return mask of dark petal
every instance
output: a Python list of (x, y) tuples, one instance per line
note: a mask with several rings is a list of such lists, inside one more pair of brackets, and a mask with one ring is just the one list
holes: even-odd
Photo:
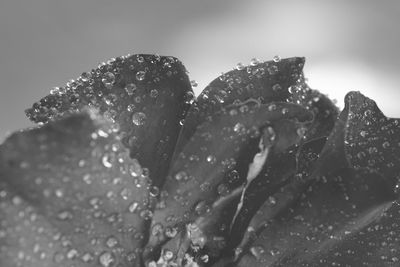
[(350, 92), (345, 99), (345, 107), (340, 115), (332, 132), (328, 139), (327, 145), (321, 153), (321, 161), (318, 168), (326, 171), (330, 169), (333, 170), (341, 167), (348, 166), (357, 169), (364, 169), (369, 171), (379, 173), (388, 183), (397, 184), (400, 178), (399, 174), (400, 170), (400, 120), (388, 118), (384, 116), (377, 106), (375, 102), (364, 96), (358, 92)]
[[(394, 200), (398, 198), (395, 185), (399, 181), (395, 171), (399, 168), (397, 157), (400, 153), (399, 146), (388, 147), (382, 143), (398, 143), (398, 120), (385, 118), (374, 102), (358, 93), (350, 93), (346, 98), (346, 107), (340, 115), (318, 159), (309, 168), (306, 160), (298, 161), (298, 172), (305, 173), (303, 179), (297, 180), (282, 188), (282, 194), (274, 199), (280, 208), (274, 211), (264, 205), (249, 225), (256, 231), (253, 238), (246, 236), (240, 247), (246, 254), (238, 259), (237, 266), (315, 266), (337, 264), (338, 255), (349, 253), (348, 257), (353, 257), (348, 266), (360, 266), (364, 264), (379, 266), (391, 262), (387, 259), (370, 258), (383, 252), (377, 248), (379, 242), (384, 239), (374, 233), (370, 233), (379, 222), (386, 222), (382, 227), (380, 234), (388, 237), (398, 221), (397, 206), (390, 208)], [(398, 247), (398, 239), (387, 241), (393, 247)], [(382, 216), (388, 207), (390, 216)], [(354, 248), (350, 252), (346, 251), (350, 246)], [(344, 264), (349, 264), (344, 260), (340, 260)], [(260, 223), (256, 227), (253, 223)], [(376, 154), (376, 158), (370, 154)], [(283, 198), (283, 204), (279, 203)]]
[(327, 136), (329, 135), (335, 124), (339, 111), (332, 101), (325, 95), (321, 93), (317, 90), (310, 89), (306, 83), (298, 83), (297, 85), (292, 87), (291, 90), (292, 94), (289, 100), (294, 103), (299, 104), (303, 106), (312, 111), (314, 115), (314, 119), (313, 124), (308, 127), (306, 134), (306, 140), (316, 139), (317, 138)]
[(44, 126), (24, 132), (13, 134), (0, 148), (0, 258), (1, 266), (100, 266), (107, 267), (116, 266), (118, 262), (123, 266), (140, 265), (140, 250), (146, 238), (147, 226), (152, 213), (148, 208), (151, 204), (152, 197), (149, 193), (149, 179), (146, 175), (147, 171), (139, 165), (136, 159), (130, 159), (128, 150), (124, 148), (119, 139), (113, 132), (113, 126), (92, 113), (84, 113), (70, 116), (58, 121), (51, 122)]
[[(214, 201), (244, 184), (249, 166), (258, 150), (258, 144), (265, 126), (269, 125), (276, 130), (276, 149), (281, 149), (289, 143), (285, 136), (290, 134), (285, 132), (281, 122), (292, 121), (299, 129), (312, 121), (313, 115), (299, 105), (288, 103), (272, 103), (268, 105), (262, 105), (253, 102), (243, 106), (230, 108), (208, 117), (206, 122), (198, 127), (196, 132), (176, 159), (173, 164), (164, 187), (166, 196), (160, 200), (166, 208), (155, 210), (152, 225), (162, 225), (164, 229), (177, 227), (179, 232), (185, 228), (186, 224), (207, 213), (212, 208)], [(149, 246), (153, 248), (166, 241), (166, 236), (150, 236)], [(297, 131), (291, 135), (298, 137)]]
[(399, 204), (395, 203), (378, 219), (374, 222), (363, 228), (357, 233), (344, 240), (341, 243), (334, 247), (327, 253), (316, 255), (312, 262), (313, 265), (319, 265), (354, 266), (398, 266), (400, 261), (399, 250), (400, 252), (400, 211)]
[(189, 107), (189, 100), (194, 96), (184, 67), (176, 58), (153, 55), (131, 55), (133, 56), (120, 57), (102, 64), (90, 72), (84, 73), (77, 80), (69, 82), (65, 88), (59, 88), (38, 102), (34, 104), (32, 108), (26, 111), (29, 118), (35, 122), (46, 122), (54, 118), (73, 112), (79, 111), (88, 106), (94, 107), (103, 115), (112, 119), (115, 123), (114, 127), (125, 146), (129, 148), (133, 158), (137, 158), (141, 164), (149, 169), (154, 185), (159, 186), (163, 183), (181, 126), (180, 123)]
[(380, 173), (385, 179), (396, 180), (400, 179), (399, 175), (400, 171), (400, 120), (388, 118), (380, 111), (375, 102), (359, 93), (360, 92), (350, 92), (346, 97), (347, 119), (345, 129), (345, 140), (344, 138), (346, 156), (352, 166), (357, 169), (361, 168), (374, 172)]
[(234, 257), (238, 257), (242, 250), (248, 249), (250, 244), (262, 232), (266, 225), (266, 223), (280, 212), (288, 208), (304, 190), (304, 185), (303, 180), (313, 168), (320, 152), (325, 144), (326, 138), (320, 138), (308, 142), (304, 144), (298, 149), (290, 150), (283, 153), (271, 155), (272, 157), (267, 160), (263, 170), (257, 178), (250, 184), (244, 197), (243, 206), (242, 210), (238, 215), (233, 225), (230, 235), (231, 239), (230, 246), (237, 246)]
[(196, 131), (196, 127), (200, 125), (211, 115), (230, 105), (240, 104), (249, 99), (257, 100), (264, 104), (276, 101), (286, 101), (290, 95), (288, 88), (296, 84), (298, 80), (302, 80), (302, 70), (306, 59), (298, 57), (279, 60), (279, 62), (269, 61), (260, 63), (256, 62), (249, 66), (239, 66), (235, 69), (223, 74), (211, 82), (202, 92), (189, 110), (181, 133), (177, 145), (177, 152), (180, 152)]
[[(348, 168), (339, 170), (335, 173), (310, 182), (303, 194), (296, 198), (288, 208), (275, 215), (272, 219), (265, 223), (264, 230), (260, 233), (242, 258), (238, 261), (237, 266), (321, 266), (322, 262), (314, 260), (318, 258), (331, 257), (332, 249), (346, 240), (350, 239), (376, 220), (381, 217), (383, 212), (391, 205), (394, 198), (393, 188), (382, 182), (381, 176), (363, 171), (356, 171)], [(361, 266), (362, 261), (356, 264), (348, 266)]]

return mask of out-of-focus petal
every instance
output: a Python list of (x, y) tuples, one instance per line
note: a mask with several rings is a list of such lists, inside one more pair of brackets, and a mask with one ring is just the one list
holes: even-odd
[(35, 129), (13, 134), (0, 146), (0, 266), (99, 266), (106, 267), (117, 266), (140, 265), (140, 255), (142, 244), (145, 240), (147, 225), (153, 213), (148, 208), (157, 192), (149, 184), (148, 171), (140, 166), (137, 160), (129, 158), (129, 151), (123, 147), (119, 137), (113, 131), (112, 125), (91, 112), (69, 116)]
[(130, 56), (120, 57), (101, 64), (92, 71), (83, 73), (77, 80), (70, 81), (66, 87), (53, 89), (50, 94), (39, 101), (26, 111), (29, 118), (35, 122), (46, 122), (54, 118), (73, 112), (79, 111), (88, 106), (95, 108), (103, 115), (111, 119), (115, 122), (114, 126), (124, 145), (129, 148), (132, 157), (138, 159), (141, 164), (150, 170), (150, 175), (154, 185), (159, 186), (163, 183), (181, 126), (180, 122), (184, 118), (193, 96), (186, 70), (180, 61), (175, 58), (153, 55), (134, 55)]

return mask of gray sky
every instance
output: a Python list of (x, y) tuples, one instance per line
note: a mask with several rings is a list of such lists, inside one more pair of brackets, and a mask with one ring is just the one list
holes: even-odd
[(80, 73), (91, 69), (110, 58), (131, 53), (155, 53), (175, 56), (183, 61), (190, 73), (191, 78), (198, 82), (197, 93), (222, 72), (228, 71), (239, 62), (248, 63), (253, 56), (265, 61), (276, 55), (283, 57), (305, 56), (307, 60), (305, 69), (310, 85), (338, 100), (338, 104), (342, 105), (344, 94), (350, 90), (359, 90), (377, 101), (386, 115), (400, 117), (399, 99), (400, 41), (400, 1), (351, 1), (347, 0), (333, 1), (306, 0), (275, 1), (159, 0), (129, 1), (77, 0), (1, 0), (0, 8), (0, 140), (9, 132), (31, 125), (22, 112), (35, 101), (47, 94), (52, 87), (65, 85), (68, 80), (78, 77)]

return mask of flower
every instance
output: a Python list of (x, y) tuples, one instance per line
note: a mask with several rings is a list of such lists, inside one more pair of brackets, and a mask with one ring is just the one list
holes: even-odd
[(196, 100), (185, 67), (176, 58), (153, 55), (129, 55), (111, 60), (69, 82), (66, 87), (57, 88), (26, 111), (28, 116), (40, 126), (12, 134), (0, 147), (0, 266), (100, 266), (104, 267), (145, 266), (395, 266), (399, 264), (400, 238), (398, 194), (400, 166), (400, 128), (398, 119), (386, 118), (373, 101), (357, 92), (350, 92), (345, 99), (345, 108), (340, 113), (328, 97), (307, 86), (302, 72), (304, 58), (275, 59), (268, 62), (253, 61), (249, 66), (242, 65), (212, 81)]

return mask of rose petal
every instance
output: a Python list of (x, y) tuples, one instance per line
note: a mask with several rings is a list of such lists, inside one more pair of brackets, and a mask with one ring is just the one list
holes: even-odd
[(311, 169), (312, 170), (319, 153), (325, 144), (326, 138), (319, 138), (308, 142), (302, 145), (298, 150), (293, 149), (280, 154), (271, 155), (270, 161), (267, 161), (262, 174), (251, 183), (245, 196), (243, 211), (238, 216), (232, 227), (230, 236), (231, 238), (230, 242), (231, 246), (237, 246), (240, 241), (240, 245), (236, 249), (236, 253), (240, 254), (258, 235), (265, 227), (265, 223), (276, 216), (280, 212), (288, 208), (304, 190), (303, 177), (307, 177)]
[[(299, 105), (287, 103), (272, 103), (268, 105), (261, 105), (257, 103), (249, 103), (238, 108), (234, 107), (222, 111), (209, 117), (207, 121), (198, 127), (195, 134), (179, 155), (172, 166), (164, 188), (167, 193), (166, 197), (161, 199), (164, 209), (155, 210), (152, 225), (162, 225), (164, 230), (178, 227), (178, 232), (182, 230), (186, 224), (193, 221), (208, 210), (219, 196), (224, 195), (238, 187), (245, 181), (249, 165), (257, 152), (260, 135), (260, 129), (266, 125), (279, 128), (281, 120), (298, 120), (299, 125), (310, 123), (313, 115)], [(150, 236), (150, 247), (155, 248), (167, 238), (164, 234), (160, 236)], [(278, 138), (277, 147), (283, 146), (284, 142)]]
[[(291, 185), (283, 189), (284, 199), (292, 199), (288, 202), (278, 203), (281, 208), (275, 213), (268, 208), (260, 210), (262, 221), (254, 217), (253, 221), (261, 223), (256, 230), (251, 247), (242, 245), (240, 249), (245, 249), (245, 256), (238, 259), (237, 266), (259, 266), (322, 265), (338, 264), (337, 257), (353, 244), (354, 248), (350, 254), (359, 253), (366, 255), (353, 257), (351, 266), (374, 263), (378, 266), (390, 262), (387, 258), (364, 261), (372, 255), (389, 254), (377, 249), (377, 242), (384, 239), (373, 234), (364, 233), (380, 220), (386, 209), (390, 208), (394, 200), (398, 197), (394, 186), (398, 179), (393, 170), (398, 170), (399, 166), (396, 155), (400, 154), (397, 146), (374, 152), (380, 156), (376, 161), (356, 159), (357, 154), (371, 152), (371, 148), (387, 142), (398, 142), (398, 120), (385, 118), (374, 102), (357, 93), (350, 93), (346, 98), (346, 106), (336, 123), (334, 128), (313, 170), (306, 171), (306, 177), (295, 186)], [(388, 236), (396, 223), (398, 213), (396, 208), (392, 206), (390, 219), (381, 219), (386, 222), (382, 234)], [(365, 247), (355, 244), (364, 242), (364, 236), (373, 243)], [(362, 133), (368, 129), (369, 139)], [(396, 239), (391, 246), (397, 246)], [(348, 264), (344, 259), (339, 261)]]
[(123, 266), (140, 264), (140, 250), (146, 237), (147, 223), (153, 213), (147, 208), (157, 192), (150, 188), (146, 170), (140, 166), (136, 159), (130, 159), (128, 150), (124, 148), (119, 139), (112, 131), (112, 125), (93, 114), (83, 113), (64, 118), (41, 127), (12, 135), (0, 148), (0, 258), (4, 266), (97, 266), (109, 267), (115, 266), (120, 262)]
[(238, 65), (236, 69), (223, 74), (211, 82), (202, 92), (189, 110), (181, 133), (177, 145), (178, 154), (196, 131), (196, 127), (200, 125), (211, 115), (230, 105), (242, 103), (249, 99), (254, 99), (264, 103), (269, 103), (275, 101), (286, 101), (290, 95), (288, 88), (296, 84), (298, 80), (302, 78), (302, 71), (305, 59), (299, 57), (283, 59), (279, 61), (255, 62), (248, 66)]
[(330, 136), (326, 146), (321, 154), (321, 163), (317, 168), (327, 170), (329, 169), (334, 170), (341, 167), (350, 166), (356, 169), (364, 169), (373, 172), (379, 173), (386, 181), (395, 185), (399, 182), (400, 160), (398, 156), (400, 153), (400, 120), (396, 119), (386, 118), (377, 106), (375, 102), (357, 92), (350, 92), (345, 99), (345, 107), (336, 123), (335, 127)]
[(46, 122), (56, 117), (80, 110), (88, 106), (94, 107), (99, 110), (101, 114), (115, 121), (115, 129), (119, 131), (123, 144), (130, 149), (131, 156), (138, 159), (141, 164), (149, 169), (154, 185), (159, 186), (163, 183), (181, 126), (179, 122), (183, 119), (188, 108), (190, 99), (193, 95), (185, 68), (176, 58), (153, 55), (131, 55), (133, 56), (120, 57), (101, 64), (98, 68), (83, 74), (75, 81), (70, 81), (65, 88), (58, 88), (38, 102), (34, 104), (32, 108), (26, 111), (29, 118), (36, 122)]
[[(378, 175), (350, 169), (342, 169), (334, 174), (319, 179), (308, 185), (302, 196), (296, 199), (286, 210), (282, 211), (267, 222), (266, 226), (244, 256), (239, 261), (237, 266), (283, 266), (316, 265), (314, 258), (323, 258), (331, 254), (331, 249), (358, 232), (379, 218), (382, 214), (391, 204), (395, 196), (391, 187), (382, 182), (382, 178)], [(354, 266), (360, 266), (360, 262)]]

